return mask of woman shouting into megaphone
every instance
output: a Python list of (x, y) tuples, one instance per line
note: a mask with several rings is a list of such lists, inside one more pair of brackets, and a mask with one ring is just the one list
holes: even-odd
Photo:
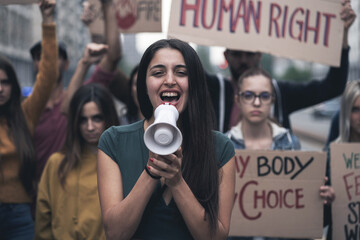
[[(103, 133), (98, 146), (98, 178), (100, 201), (105, 231), (108, 239), (225, 239), (229, 232), (231, 212), (233, 205), (235, 181), (234, 150), (232, 143), (222, 134), (213, 130), (213, 111), (207, 89), (203, 67), (194, 49), (188, 44), (179, 40), (172, 39), (156, 41), (146, 50), (140, 62), (137, 83), (137, 91), (140, 108), (145, 119), (127, 126), (112, 127)], [(181, 146), (169, 154), (160, 154), (150, 150), (144, 140), (144, 132), (156, 121), (154, 112), (156, 108), (165, 102), (175, 107), (179, 115), (174, 128), (180, 130), (182, 138)]]

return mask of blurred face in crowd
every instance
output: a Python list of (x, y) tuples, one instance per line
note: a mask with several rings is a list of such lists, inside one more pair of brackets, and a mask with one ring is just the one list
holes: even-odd
[(350, 128), (351, 138), (354, 139), (360, 140), (360, 96), (358, 96), (355, 100), (352, 107), (351, 111), (350, 120)]
[(86, 103), (83, 107), (81, 114), (79, 124), (80, 122), (80, 131), (82, 136), (86, 143), (90, 144), (91, 145), (97, 144), (100, 137), (103, 132), (104, 132), (105, 128), (105, 122), (104, 117), (97, 104), (93, 101)]
[[(59, 53), (58, 63), (59, 73), (58, 82), (59, 84), (62, 80), (64, 72), (68, 69), (69, 65), (69, 61), (64, 59)], [(37, 74), (39, 70), (40, 60), (41, 56), (41, 52), (37, 52), (34, 56), (33, 61), (33, 68), (35, 73)]]
[(169, 102), (176, 107), (180, 114), (185, 109), (188, 98), (188, 74), (186, 65), (182, 54), (177, 50), (169, 48), (162, 48), (156, 52), (148, 67), (147, 71), (146, 82), (149, 99), (154, 109), (164, 102)]
[(10, 81), (8, 78), (7, 74), (1, 68), (0, 71), (0, 106), (1, 106), (7, 103), (10, 98), (12, 89), (12, 86)]
[(243, 73), (247, 70), (251, 68), (253, 68), (259, 66), (261, 58), (261, 53), (259, 52), (253, 52), (233, 50), (228, 49), (224, 52), (224, 56), (228, 63), (233, 79), (233, 80), (237, 81), (241, 75)]
[(272, 89), (271, 80), (266, 77), (262, 75), (257, 75), (244, 78), (242, 83), (239, 87), (240, 89), (238, 93), (235, 97), (236, 102), (241, 110), (243, 118), (243, 121), (246, 121), (252, 124), (258, 124), (262, 123), (267, 120), (270, 114), (271, 106), (273, 99), (273, 94)]

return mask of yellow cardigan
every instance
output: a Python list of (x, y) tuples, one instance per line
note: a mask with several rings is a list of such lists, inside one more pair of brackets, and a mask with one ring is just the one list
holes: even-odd
[(88, 151), (81, 154), (81, 162), (76, 168), (71, 170), (66, 178), (65, 189), (61, 186), (57, 173), (60, 163), (64, 156), (62, 153), (54, 153), (49, 159), (44, 169), (39, 185), (37, 200), (35, 230), (35, 239), (86, 239), (91, 240), (106, 239), (103, 227), (97, 185), (97, 163), (95, 154)]
[[(22, 104), (22, 108), (30, 133), (33, 134), (35, 127), (38, 122), (52, 91), (56, 86), (58, 74), (58, 50), (56, 38), (56, 24), (42, 24), (42, 52), (39, 70), (33, 92)], [(6, 117), (0, 118), (0, 172), (0, 203), (26, 203), (32, 201), (26, 192), (21, 182), (19, 176), (20, 162), (13, 140), (9, 139), (7, 121)]]

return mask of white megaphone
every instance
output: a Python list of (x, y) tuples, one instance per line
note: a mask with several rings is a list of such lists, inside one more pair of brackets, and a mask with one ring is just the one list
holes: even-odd
[(155, 118), (154, 123), (149, 126), (146, 130), (144, 136), (144, 140), (145, 144), (149, 150), (157, 154), (162, 155), (166, 155), (174, 153), (182, 144), (182, 136), (181, 131), (177, 128), (176, 124), (179, 114), (176, 108), (172, 105), (168, 103), (160, 104), (155, 110), (154, 115)]

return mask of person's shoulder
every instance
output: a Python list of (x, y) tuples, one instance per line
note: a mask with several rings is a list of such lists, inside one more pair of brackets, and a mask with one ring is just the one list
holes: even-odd
[(130, 134), (135, 133), (137, 133), (143, 129), (143, 126), (144, 120), (141, 120), (134, 123), (126, 125), (114, 126), (110, 127), (106, 130), (104, 132), (101, 137), (99, 142), (101, 142), (105, 140), (106, 139), (112, 139), (117, 141), (121, 141), (122, 137), (121, 136)]
[(47, 171), (57, 171), (58, 168), (61, 162), (64, 158), (65, 155), (63, 153), (59, 152), (56, 152), (51, 155), (50, 156), (46, 164), (46, 165), (45, 169), (47, 169)]
[(281, 149), (285, 149), (300, 150), (301, 146), (300, 141), (297, 136), (293, 134), (290, 130), (279, 125), (271, 121), (270, 120), (270, 125), (272, 130), (273, 136), (273, 141), (277, 147), (275, 148), (281, 147)]
[(220, 145), (218, 144), (224, 145), (228, 143), (232, 144), (231, 143), (231, 141), (228, 136), (223, 133), (222, 133), (218, 131), (214, 130), (212, 131), (214, 139), (214, 144), (216, 145)]
[(48, 162), (52, 163), (56, 163), (60, 161), (64, 158), (64, 154), (60, 152), (56, 152), (51, 155), (50, 156)]
[(227, 163), (235, 154), (235, 149), (233, 144), (229, 138), (224, 134), (218, 131), (213, 130), (214, 143), (216, 158), (218, 162), (218, 167), (221, 167)]
[(107, 129), (105, 132), (107, 132), (110, 134), (120, 134), (132, 132), (137, 131), (143, 127), (144, 120), (141, 120), (130, 124), (115, 126), (113, 126)]

